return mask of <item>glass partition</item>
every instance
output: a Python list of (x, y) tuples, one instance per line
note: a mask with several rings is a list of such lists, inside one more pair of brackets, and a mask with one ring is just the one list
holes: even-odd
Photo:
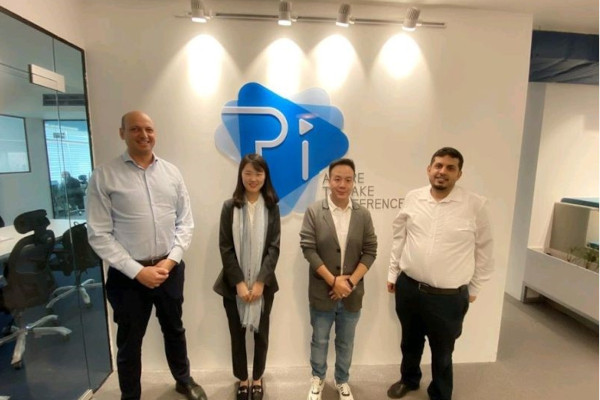
[[(0, 150), (0, 166), (9, 165), (12, 170), (0, 171), (0, 214), (6, 226), (0, 228), (0, 398), (23, 399), (78, 399), (87, 391), (97, 389), (112, 370), (104, 294), (102, 263), (88, 246), (85, 224), (85, 192), (92, 165), (82, 50), (46, 33), (6, 12), (0, 6), (0, 36), (12, 39), (0, 42), (0, 118), (0, 141), (11, 141), (11, 150)], [(33, 76), (30, 68), (32, 64), (42, 68)], [(31, 83), (35, 76), (45, 82), (41, 85)]]
[(545, 252), (598, 273), (598, 208), (566, 203), (555, 203), (554, 207), (548, 247)]

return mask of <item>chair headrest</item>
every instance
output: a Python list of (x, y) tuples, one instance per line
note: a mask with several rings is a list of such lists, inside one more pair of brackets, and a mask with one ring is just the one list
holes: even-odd
[(40, 230), (45, 230), (46, 227), (50, 225), (50, 221), (46, 218), (47, 212), (43, 208), (38, 210), (31, 211), (23, 213), (16, 217), (14, 221), (14, 227), (17, 232), (23, 234), (33, 230), (35, 231)]

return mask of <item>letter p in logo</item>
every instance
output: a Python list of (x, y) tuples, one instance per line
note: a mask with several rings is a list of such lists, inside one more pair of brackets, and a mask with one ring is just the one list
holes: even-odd
[(218, 128), (215, 137), (215, 142), (219, 150), (238, 162), (243, 155), (250, 153), (260, 153), (269, 164), (273, 184), (281, 200), (280, 205), (282, 216), (294, 209), (301, 212), (313, 200), (303, 195), (315, 176), (332, 161), (345, 155), (349, 146), (347, 136), (342, 132), (343, 120), (341, 112), (336, 108), (329, 105), (327, 94), (320, 89), (312, 89), (298, 95), (301, 102), (297, 103), (279, 96), (258, 83), (249, 83), (240, 88), (238, 100), (227, 103), (222, 110), (223, 125)]

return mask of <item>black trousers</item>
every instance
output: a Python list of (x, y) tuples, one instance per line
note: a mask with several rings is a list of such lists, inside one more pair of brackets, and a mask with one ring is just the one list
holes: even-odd
[(429, 294), (420, 290), (417, 284), (403, 273), (397, 278), (395, 294), (396, 309), (402, 328), (401, 352), (403, 356), (401, 366), (401, 381), (411, 388), (418, 388), (422, 375), (420, 364), (426, 336), (428, 338), (432, 357), (432, 381), (428, 388), (428, 393), (431, 400), (451, 400), (453, 387), (452, 355), (456, 339), (461, 335), (463, 320), (469, 306), (469, 295), (466, 286), (458, 294)]
[[(238, 380), (243, 381), (248, 379), (248, 371), (246, 347), (246, 329), (241, 325), (236, 300), (223, 297), (223, 303), (227, 316), (231, 340), (232, 356), (233, 374)], [(267, 355), (269, 339), (269, 334), (270, 314), (274, 298), (274, 293), (267, 292), (263, 294), (263, 311), (261, 315), (258, 332), (254, 332), (254, 355), (252, 376), (254, 381), (260, 379), (264, 373)]]
[(107, 297), (114, 311), (114, 321), (118, 325), (117, 334), (117, 366), (122, 400), (140, 399), (141, 393), (141, 353), (142, 343), (153, 306), (156, 308), (156, 314), (162, 330), (167, 361), (171, 372), (176, 381), (186, 384), (190, 379), (190, 369), (187, 351), (185, 333), (182, 320), (183, 288), (185, 265), (183, 261), (172, 269), (167, 280), (160, 287), (153, 289), (146, 288), (136, 280), (130, 279), (115, 268), (109, 268), (106, 286)]

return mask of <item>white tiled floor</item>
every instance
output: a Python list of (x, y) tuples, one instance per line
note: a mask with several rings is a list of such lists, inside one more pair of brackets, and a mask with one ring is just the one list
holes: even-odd
[[(598, 384), (598, 332), (584, 326), (545, 304), (533, 304), (525, 305), (507, 296), (505, 300), (497, 362), (481, 364), (459, 364), (454, 367), (454, 400), (597, 400), (599, 395)], [(310, 369), (305, 368), (267, 369), (265, 376), (265, 400), (305, 400), (308, 393)], [(352, 367), (352, 388), (356, 400), (385, 400), (388, 386), (398, 379), (398, 366), (356, 366)], [(193, 371), (193, 376), (204, 388), (210, 400), (225, 400), (234, 399), (234, 381), (229, 370), (212, 370), (208, 371)], [(167, 400), (182, 399), (174, 390), (174, 384), (168, 371), (160, 373), (155, 372), (143, 374), (144, 400), (162, 399)], [(104, 385), (93, 397), (98, 400), (109, 400), (120, 399), (116, 374), (112, 374)], [(425, 365), (421, 390), (406, 395), (405, 400), (427, 400), (426, 387), (430, 379), (429, 367)], [(338, 398), (332, 382), (327, 382), (323, 400), (333, 400)]]

